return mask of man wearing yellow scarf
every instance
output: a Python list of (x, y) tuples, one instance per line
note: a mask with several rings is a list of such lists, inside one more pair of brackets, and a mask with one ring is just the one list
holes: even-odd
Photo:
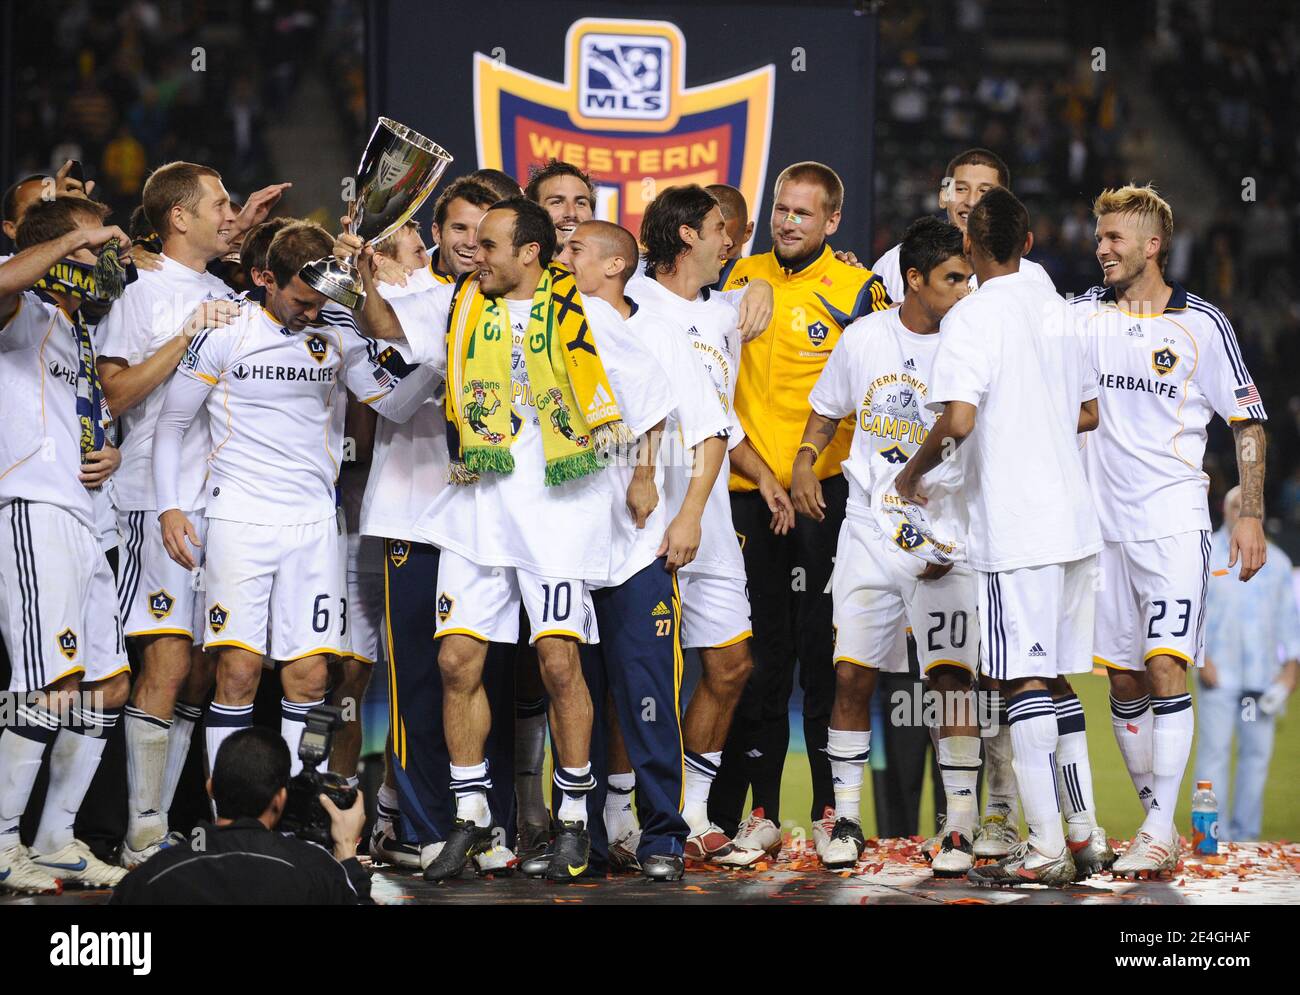
[[(586, 796), (594, 785), (590, 762), (592, 705), (577, 646), (598, 641), (590, 587), (610, 574), (613, 486), (598, 454), (606, 444), (630, 442), (663, 419), (674, 404), (665, 373), (606, 301), (580, 296), (568, 271), (550, 265), (556, 246), (555, 226), (543, 207), (519, 197), (497, 203), (480, 222), (474, 270), (456, 282), (386, 301), (371, 291), (371, 251), (364, 251), (359, 267), (368, 287), (361, 323), (375, 338), (406, 339), (412, 360), (429, 364), (447, 377), (448, 440), (454, 483), (436, 496), (415, 527), (416, 538), (440, 546), (436, 637), (444, 690), (444, 720), (457, 812), (452, 833), (424, 876), (437, 882), (460, 874), (470, 857), (492, 844), (492, 825), (506, 814), (490, 812), (486, 792), (491, 783), (483, 748), (492, 720), (481, 680), (489, 642), (516, 642), (520, 605), (526, 610), (550, 704), (550, 725), (558, 759), (553, 780), (562, 800), (553, 814), (558, 828), (546, 877), (569, 881), (586, 871), (589, 849)], [(358, 240), (342, 235), (335, 251), (359, 248)]]

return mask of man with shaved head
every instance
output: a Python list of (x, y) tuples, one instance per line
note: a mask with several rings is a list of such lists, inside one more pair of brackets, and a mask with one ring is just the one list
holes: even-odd
[[(576, 226), (559, 260), (573, 271), (577, 288), (586, 298), (599, 297), (613, 307), (666, 372), (674, 405), (663, 421), (643, 437), (633, 460), (617, 460), (610, 470), (625, 501), (614, 508), (609, 578), (592, 596), (602, 639), (584, 663), (595, 712), (594, 730), (605, 727), (600, 715), (608, 699), (619, 721), (609, 723), (618, 743), (609, 758), (611, 795), (617, 810), (613, 819), (607, 805), (605, 822), (613, 861), (637, 862), (648, 879), (680, 880), (688, 827), (681, 813), (684, 763), (681, 726), (674, 703), (670, 721), (647, 722), (641, 717), (647, 700), (676, 703), (679, 699), (680, 609), (676, 572), (689, 559), (677, 551), (702, 549), (701, 522), (711, 492), (720, 478), (729, 421), (711, 381), (683, 334), (624, 294), (626, 286), (638, 263), (638, 247), (630, 232), (606, 221), (587, 221)], [(638, 798), (643, 817), (638, 841), (627, 800), (634, 783), (638, 785)], [(650, 619), (650, 626), (628, 624), (629, 619)], [(605, 787), (597, 783), (593, 806)], [(609, 698), (599, 690), (608, 684)]]
[(741, 257), (753, 234), (754, 222), (749, 218), (748, 205), (741, 191), (735, 187), (725, 184), (713, 184), (706, 187), (707, 192), (711, 194), (717, 202), (723, 216), (726, 233), (732, 244), (727, 253), (727, 261), (720, 276), (718, 286), (724, 283), (734, 262)]

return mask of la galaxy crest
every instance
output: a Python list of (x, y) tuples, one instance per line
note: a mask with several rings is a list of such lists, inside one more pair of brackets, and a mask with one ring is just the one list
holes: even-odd
[(828, 326), (819, 320), (807, 326), (807, 334), (812, 345), (819, 346), (826, 340), (829, 330)]
[(479, 166), (502, 169), (521, 178), (550, 158), (564, 159), (589, 173), (597, 189), (596, 216), (637, 232), (644, 209), (657, 190), (671, 185), (725, 183), (738, 187), (752, 206), (761, 202), (768, 157), (776, 73), (771, 64), (738, 76), (690, 88), (685, 85), (686, 41), (678, 26), (666, 21), (582, 17), (567, 30), (564, 81), (551, 81), (481, 53), (474, 53), (475, 118)]
[(149, 612), (155, 620), (161, 621), (167, 618), (171, 613), (176, 599), (163, 588), (149, 594)]
[(318, 335), (313, 335), (304, 340), (309, 353), (318, 364), (322, 364), (326, 358), (328, 353), (328, 346), (324, 339)]
[(67, 628), (57, 634), (56, 638), (60, 652), (71, 662), (76, 658), (78, 649), (78, 639), (76, 633), (69, 628)]
[(1153, 351), (1151, 359), (1152, 368), (1158, 376), (1164, 377), (1174, 370), (1180, 361), (1180, 357), (1167, 346), (1159, 350)]
[(445, 623), (449, 617), (454, 607), (454, 603), (455, 599), (442, 592), (438, 598), (436, 604), (436, 609), (439, 623)]
[(894, 541), (901, 548), (909, 551), (917, 548), (926, 542), (925, 536), (911, 523), (905, 521), (899, 523), (894, 534)]
[(209, 625), (213, 634), (218, 634), (226, 627), (229, 617), (229, 611), (219, 603), (215, 603), (209, 611)]
[(400, 568), (405, 564), (409, 556), (410, 548), (408, 542), (404, 540), (390, 539), (388, 542), (388, 553), (390, 562), (394, 568)]

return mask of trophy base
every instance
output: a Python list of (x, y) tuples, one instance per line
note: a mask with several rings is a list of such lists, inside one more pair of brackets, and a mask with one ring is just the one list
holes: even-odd
[(362, 307), (366, 295), (352, 266), (331, 256), (313, 261), (303, 266), (298, 275), (311, 288), (344, 307), (355, 311)]

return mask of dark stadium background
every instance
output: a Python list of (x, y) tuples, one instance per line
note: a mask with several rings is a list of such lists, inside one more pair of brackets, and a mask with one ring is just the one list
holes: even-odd
[[(1284, 1), (1076, 3), (1035, 0), (912, 0), (905, 2), (648, 4), (601, 0), (582, 13), (717, 21), (720, 35), (712, 48), (694, 44), (687, 62), (688, 83), (705, 82), (766, 63), (789, 64), (789, 51), (855, 12), (870, 34), (876, 68), (870, 81), (853, 77), (850, 64), (817, 66), (817, 90), (783, 101), (783, 88), (803, 84), (780, 76), (768, 182), (789, 158), (848, 159), (851, 204), (835, 243), (868, 262), (894, 242), (908, 220), (934, 210), (943, 164), (957, 151), (973, 145), (993, 147), (1009, 161), (1015, 190), (1032, 212), (1036, 258), (1063, 290), (1080, 291), (1097, 281), (1089, 203), (1106, 184), (1153, 181), (1174, 205), (1177, 230), (1168, 274), (1227, 311), (1270, 414), (1267, 498), (1269, 534), (1295, 558), (1300, 554), (1300, 313), (1293, 255), (1300, 233), (1300, 7)], [(178, 157), (213, 164), (237, 198), (270, 181), (294, 180), (281, 210), (336, 225), (341, 179), (351, 172), (376, 115), (413, 101), (463, 143), (470, 114), (463, 90), (432, 85), (491, 44), (492, 28), (477, 5), (403, 0), (61, 0), (0, 3), (0, 173), (9, 181), (78, 158), (124, 225), (150, 168)], [(541, 66), (558, 76), (553, 41), (569, 23), (549, 3), (514, 3), (520, 23), (536, 24)], [(1206, 461), (1216, 523), (1223, 493), (1237, 479), (1230, 433), (1216, 420)], [(869, 119), (834, 126), (837, 105), (866, 99), (874, 112), (874, 148), (866, 143)], [(1270, 793), (1267, 830), (1295, 832), (1297, 811), (1282, 812)], [(454, 175), (475, 167), (472, 143), (456, 152)], [(814, 136), (791, 145), (788, 136), (814, 120)], [(430, 137), (452, 145), (434, 123)]]

